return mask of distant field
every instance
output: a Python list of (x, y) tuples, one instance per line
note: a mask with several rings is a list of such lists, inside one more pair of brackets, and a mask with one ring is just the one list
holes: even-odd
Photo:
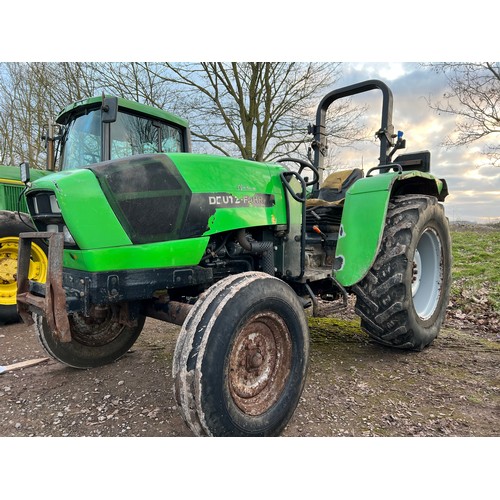
[(453, 280), (452, 295), (459, 305), (462, 301), (466, 307), (468, 301), (488, 300), (494, 310), (500, 313), (500, 223), (493, 226), (470, 225), (464, 226), (451, 224), (451, 230), (453, 261), (452, 274)]

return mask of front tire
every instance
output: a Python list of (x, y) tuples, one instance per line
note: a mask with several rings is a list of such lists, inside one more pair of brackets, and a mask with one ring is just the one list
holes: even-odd
[[(68, 342), (60, 342), (51, 331), (45, 318), (39, 315), (34, 315), (36, 331), (40, 342), (45, 351), (54, 359), (71, 367), (81, 369), (92, 368), (108, 364), (120, 358), (132, 347), (142, 330), (145, 322), (145, 317), (139, 313), (135, 314), (135, 320), (123, 322), (118, 304), (93, 313), (89, 319), (79, 314), (70, 315), (69, 318), (72, 340)], [(128, 307), (128, 305), (122, 305), (121, 307)]]
[(249, 272), (227, 277), (214, 285), (198, 300), (186, 319), (176, 346), (173, 365), (174, 393), (185, 421), (195, 435), (224, 436), (274, 436), (279, 434), (287, 424), (297, 405), (304, 386), (309, 350), (308, 326), (303, 309), (294, 291), (283, 281), (260, 272)]
[(420, 195), (411, 195), (394, 199), (389, 206), (384, 233), (378, 255), (368, 275), (352, 289), (357, 296), (356, 311), (361, 318), (361, 327), (379, 343), (403, 349), (420, 350), (431, 344), (438, 334), (444, 320), (448, 303), (451, 280), (451, 243), (447, 219), (444, 214), (444, 210), (435, 197)]

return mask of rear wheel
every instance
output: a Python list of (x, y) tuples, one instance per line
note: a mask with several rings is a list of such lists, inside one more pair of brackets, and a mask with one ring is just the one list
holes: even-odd
[(372, 268), (367, 275), (353, 290), (357, 296), (356, 311), (360, 316), (362, 328), (379, 343), (405, 349), (421, 350), (430, 344), (437, 336), (444, 320), (448, 303), (451, 280), (451, 244), (447, 220), (443, 208), (433, 196), (413, 195), (397, 198), (391, 202), (388, 211), (385, 229), (379, 253)]
[(69, 316), (71, 334), (72, 338), (71, 342), (61, 342), (55, 337), (43, 316), (35, 315), (35, 326), (40, 343), (47, 353), (56, 360), (71, 367), (85, 369), (105, 365), (118, 359), (130, 349), (138, 337), (144, 325), (145, 317), (139, 314), (135, 315), (135, 321), (130, 318), (124, 323), (124, 317), (129, 315), (120, 313), (120, 306), (115, 305), (100, 309), (94, 308), (89, 318), (85, 317), (79, 314)]
[(185, 421), (196, 435), (229, 436), (277, 436), (289, 421), (297, 405), (304, 386), (309, 351), (308, 328), (302, 306), (293, 290), (282, 281), (258, 271), (226, 277), (209, 289), (196, 303), (183, 326), (175, 351), (173, 369), (175, 395)]
[[(22, 232), (28, 232), (33, 229), (21, 220), (19, 216), (12, 212), (0, 212), (0, 324), (5, 323), (11, 323), (19, 321), (16, 304), (17, 286), (17, 262), (19, 250), (19, 240), (18, 235)], [(32, 243), (29, 272), (29, 279), (34, 281), (45, 282), (48, 264), (46, 252), (47, 250), (46, 246), (42, 241), (37, 241)]]

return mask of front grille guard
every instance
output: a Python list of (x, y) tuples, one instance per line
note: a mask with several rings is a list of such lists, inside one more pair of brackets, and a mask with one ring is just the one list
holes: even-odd
[[(19, 234), (19, 247), (17, 277), (18, 288), (17, 293), (17, 303), (18, 313), (26, 324), (33, 324), (32, 312), (43, 315), (55, 337), (61, 342), (71, 342), (70, 326), (66, 306), (66, 296), (62, 282), (63, 257), (64, 239), (63, 233), (45, 232), (29, 232)], [(30, 291), (29, 268), (30, 264), (31, 244), (34, 239), (48, 240), (48, 269), (44, 296), (35, 294)]]

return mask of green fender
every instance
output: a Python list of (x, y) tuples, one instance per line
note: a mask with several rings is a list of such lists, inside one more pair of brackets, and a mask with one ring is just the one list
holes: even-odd
[(346, 193), (336, 253), (334, 268), (335, 277), (339, 283), (346, 287), (351, 286), (363, 279), (371, 268), (377, 256), (384, 231), (385, 223), (389, 200), (392, 196), (416, 193), (436, 196), (441, 202), (448, 193), (445, 182), (428, 173), (417, 171), (387, 173), (364, 178), (357, 181)]

